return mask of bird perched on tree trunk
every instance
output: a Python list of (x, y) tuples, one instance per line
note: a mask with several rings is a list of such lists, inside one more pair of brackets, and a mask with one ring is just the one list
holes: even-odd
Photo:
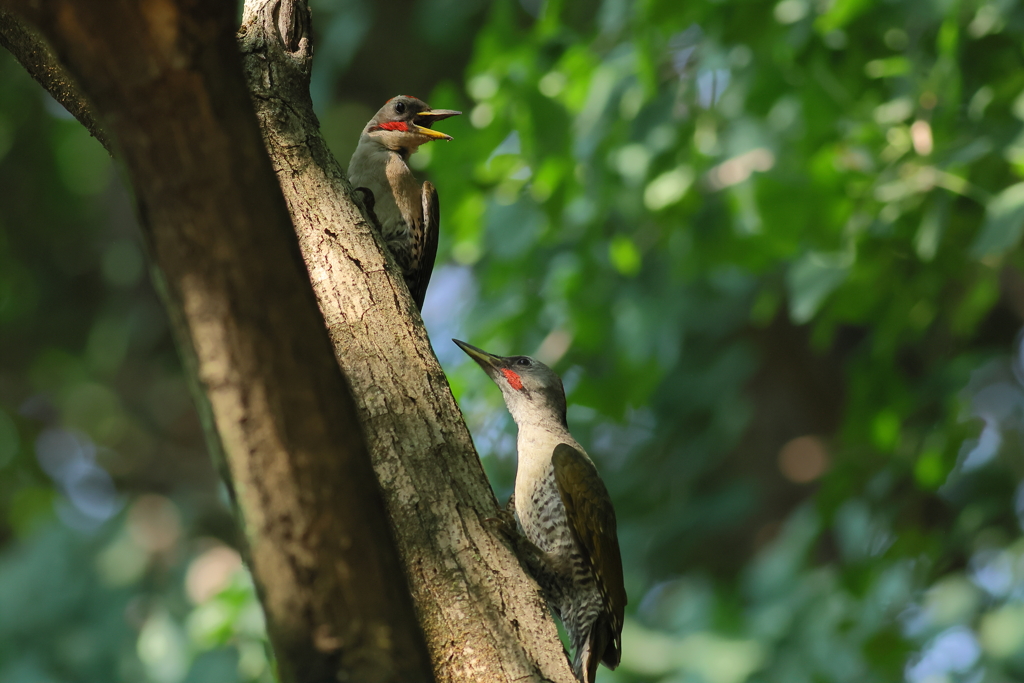
[(544, 364), (527, 356), (498, 357), (459, 340), (453, 340), (476, 362), (501, 389), (507, 406), (518, 427), (518, 462), (514, 493), (510, 505), (526, 542), (516, 541), (519, 534), (512, 520), (506, 520), (502, 530), (508, 534), (567, 630), (573, 651), (573, 670), (583, 683), (593, 683), (599, 660), (614, 669), (621, 659), (621, 635), (626, 599), (613, 503), (592, 461), (567, 429), (565, 392), (560, 378)]
[(400, 268), (417, 307), (421, 309), (434, 263), (438, 240), (439, 209), (437, 192), (430, 182), (418, 183), (408, 165), (409, 157), (423, 144), (432, 140), (452, 140), (451, 136), (431, 129), (433, 122), (462, 113), (454, 110), (433, 110), (425, 103), (415, 97), (399, 96), (388, 101), (365, 126), (349, 164), (348, 177), (354, 188), (368, 192), (367, 203), (375, 217), (385, 243)]

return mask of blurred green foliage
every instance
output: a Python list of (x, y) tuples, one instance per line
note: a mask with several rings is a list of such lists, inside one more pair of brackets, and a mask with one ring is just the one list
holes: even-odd
[[(564, 375), (572, 429), (597, 462), (617, 504), (629, 599), (622, 666), (602, 680), (708, 683), (833, 681), (994, 682), (1024, 679), (1024, 489), (1022, 482), (1024, 272), (1019, 245), (1024, 225), (1024, 12), (1014, 0), (695, 2), (655, 0), (449, 2), (412, 0), (384, 8), (366, 0), (318, 1), (313, 5), (320, 38), (313, 89), (326, 137), (345, 164), (363, 124), (396, 89), (466, 113), (440, 125), (455, 141), (427, 146), (412, 160), (439, 188), (443, 212), (440, 256), (423, 314), (499, 497), (508, 495), (514, 475), (514, 429), (492, 384), (446, 340), (455, 335), (494, 352), (535, 354)], [(33, 680), (269, 681), (258, 608), (230, 546), (233, 539), (159, 309), (148, 287), (127, 201), (103, 152), (7, 59), (0, 61), (0, 585), (0, 683)], [(381, 67), (386, 50), (437, 53), (400, 73)]]

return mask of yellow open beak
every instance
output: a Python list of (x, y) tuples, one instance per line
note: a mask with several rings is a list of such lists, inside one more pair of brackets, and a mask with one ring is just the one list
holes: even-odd
[[(430, 129), (434, 122), (447, 118), (461, 114), (461, 112), (453, 110), (426, 110), (417, 114), (414, 118), (413, 125), (417, 132), (432, 139), (452, 140), (452, 136)], [(421, 125), (416, 121), (418, 120), (425, 125)]]
[(421, 126), (414, 124), (413, 125), (416, 133), (423, 135), (432, 139), (449, 140), (454, 139), (450, 135)]

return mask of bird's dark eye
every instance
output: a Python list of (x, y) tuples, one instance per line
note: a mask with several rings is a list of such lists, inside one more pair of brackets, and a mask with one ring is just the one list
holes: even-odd
[(527, 366), (531, 365), (530, 359), (523, 357), (516, 359), (516, 364), (520, 366)]
[(406, 106), (404, 102), (398, 101), (395, 105), (395, 109), (396, 113), (401, 114), (405, 112)]

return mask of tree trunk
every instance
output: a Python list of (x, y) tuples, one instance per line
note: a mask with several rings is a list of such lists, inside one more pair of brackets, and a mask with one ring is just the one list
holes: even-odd
[[(458, 409), (400, 274), (355, 204), (343, 172), (321, 139), (307, 89), (312, 57), (308, 8), (296, 0), (247, 1), (240, 37), (245, 72), (270, 160), (277, 175), (337, 358), (351, 387), (438, 681), (574, 680), (543, 601), (506, 546), (482, 524), (496, 505)], [(278, 414), (243, 414), (252, 392), (224, 388), (225, 380), (244, 385), (251, 370), (261, 383), (256, 393), (314, 392), (332, 383), (316, 352), (320, 336), (290, 318), (305, 317), (309, 289), (280, 274), (294, 265), (294, 242), (251, 245), (257, 238), (242, 216), (281, 226), (280, 193), (248, 185), (266, 164), (248, 133), (250, 115), (232, 102), (245, 83), (233, 73), (236, 61), (211, 28), (207, 6), (179, 0), (122, 0), (83, 29), (74, 11), (86, 0), (49, 0), (44, 24), (65, 65), (72, 67), (119, 142), (154, 242), (150, 253), (169, 281), (172, 302), (180, 300), (195, 349), (200, 371), (238, 488), (241, 513), (247, 522), (295, 529), (296, 519), (269, 516), (284, 482), (261, 486), (262, 470), (277, 461), (257, 460), (246, 450), (232, 463), (231, 447), (248, 432), (310, 441), (310, 429), (330, 436), (341, 430), (311, 400), (302, 405), (311, 424), (296, 433), (285, 429)], [(316, 490), (351, 491), (338, 455), (308, 448), (281, 461), (296, 480), (296, 467), (316, 471), (317, 480), (301, 480), (298, 518), (312, 520), (317, 533), (342, 535), (349, 530), (341, 518), (325, 518), (323, 508), (339, 501), (319, 499)], [(190, 305), (198, 278), (171, 279), (166, 258), (229, 259), (248, 276), (267, 286), (226, 288), (216, 307)], [(225, 317), (241, 311), (261, 319), (244, 324), (248, 344), (278, 347), (284, 358), (262, 353), (249, 364), (228, 369), (212, 361), (238, 338)], [(279, 619), (302, 632), (290, 603), (272, 600), (270, 582), (281, 581), (278, 571), (263, 575), (255, 551), (252, 564), (270, 620)], [(309, 581), (331, 584), (329, 561), (339, 550), (308, 546), (309, 538), (295, 533), (286, 542), (304, 548)], [(204, 92), (165, 92), (168, 78), (151, 76), (152, 64), (137, 57), (148, 52), (150, 60), (170, 72), (197, 70), (187, 84)], [(221, 139), (200, 145), (185, 121), (203, 116)], [(311, 621), (303, 638), (347, 650), (350, 640), (331, 629), (320, 639)], [(164, 174), (162, 154), (201, 152), (192, 165)], [(352, 608), (324, 591), (316, 608), (335, 614)], [(182, 216), (182, 200), (192, 198), (202, 210), (199, 216)], [(135, 63), (119, 65), (118, 42), (126, 43)], [(264, 403), (284, 410), (299, 402), (288, 393), (288, 401)], [(281, 659), (288, 657), (279, 635), (271, 634)], [(231, 270), (204, 274), (207, 279), (228, 279)], [(205, 154), (229, 156), (212, 168)], [(136, 26), (122, 24), (124, 14), (135, 14)], [(92, 64), (92, 81), (77, 73)], [(226, 233), (220, 241), (202, 230)], [(118, 27), (101, 32), (94, 22)], [(184, 237), (198, 241), (184, 250)]]
[(395, 548), (351, 393), (334, 359), (280, 193), (261, 141), (233, 38), (234, 11), (231, 2), (54, 0), (13, 5), (39, 27), (89, 100), (117, 146), (136, 195), (145, 240), (189, 370), (202, 386), (215, 447), (219, 445), (245, 535), (249, 563), (261, 596), (282, 679), (291, 682), (350, 680), (388, 682), (432, 680), (430, 663)]

